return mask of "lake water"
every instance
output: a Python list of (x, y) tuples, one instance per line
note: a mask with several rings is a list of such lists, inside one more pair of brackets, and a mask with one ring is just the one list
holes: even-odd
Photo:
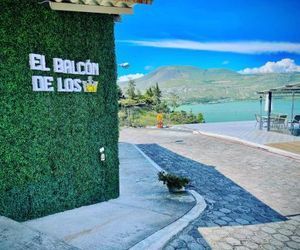
[[(179, 110), (183, 110), (188, 112), (192, 110), (193, 114), (203, 113), (206, 122), (215, 122), (236, 121), (240, 121), (255, 120), (255, 114), (260, 114), (260, 104), (259, 100), (253, 100), (249, 101), (239, 101), (223, 103), (211, 104), (195, 104), (183, 105), (176, 109)], [(289, 99), (273, 99), (273, 106), (272, 113), (288, 114), (290, 120), (291, 113), (292, 100), (291, 98)], [(294, 114), (300, 114), (300, 98), (295, 98), (294, 109)], [(263, 115), (267, 115), (264, 110), (265, 104), (263, 99)]]

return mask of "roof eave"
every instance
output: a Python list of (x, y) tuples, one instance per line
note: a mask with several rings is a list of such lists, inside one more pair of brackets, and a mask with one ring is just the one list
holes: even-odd
[(105, 14), (111, 14), (116, 15), (129, 14), (129, 15), (133, 14), (133, 8), (114, 7), (110, 7), (97, 5), (77, 4), (70, 3), (50, 2), (49, 3), (50, 7), (52, 10), (61, 11), (82, 12), (92, 13)]
[(262, 91), (258, 91), (255, 93), (260, 94), (267, 94), (271, 92), (275, 94), (289, 94), (300, 93), (300, 83), (295, 83), (297, 84), (288, 84), (284, 86), (267, 90)]
[(129, 14), (133, 14), (133, 6), (136, 4), (152, 4), (153, 0), (67, 0), (62, 2), (62, 0), (50, 0), (49, 3), (51, 10), (62, 11), (81, 12), (96, 13), (116, 15)]

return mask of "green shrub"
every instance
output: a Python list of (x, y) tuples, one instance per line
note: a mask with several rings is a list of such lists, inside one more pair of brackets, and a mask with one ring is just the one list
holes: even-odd
[[(37, 0), (2, 0), (0, 4), (1, 13), (0, 18), (1, 27), (0, 32), (0, 139), (0, 214), (21, 221), (117, 197), (119, 193), (118, 160), (118, 135), (116, 69), (114, 45), (114, 23), (113, 16), (83, 13), (51, 11), (48, 4), (39, 4)], [(52, 66), (52, 58), (57, 57), (79, 61), (89, 60), (100, 63), (100, 75), (94, 78), (100, 85), (97, 93), (72, 93), (44, 92), (38, 93), (32, 91), (31, 78), (33, 74), (49, 75), (49, 72), (34, 72), (30, 70), (28, 62), (28, 53), (38, 53), (46, 55), (47, 65)], [(105, 163), (99, 160), (99, 150), (101, 146), (105, 147), (106, 159)], [(63, 75), (64, 78), (69, 77), (74, 78), (74, 75)], [(55, 77), (62, 76), (58, 74), (50, 73)]]
[(120, 126), (138, 127), (155, 126), (156, 124), (156, 117), (157, 113), (151, 110), (151, 108), (147, 107), (130, 107), (132, 108), (127, 107), (129, 108), (124, 108), (120, 109), (119, 114), (119, 118)]
[(157, 121), (156, 119), (157, 113), (152, 111), (140, 111), (138, 115), (135, 119), (134, 121), (134, 125), (137, 127), (155, 126), (156, 126)]
[(205, 122), (204, 117), (202, 113), (198, 113), (197, 118), (198, 123), (204, 123)]
[[(153, 126), (157, 126), (157, 119), (156, 121), (157, 112), (152, 110), (152, 106), (146, 105), (147, 106), (139, 107), (140, 106), (125, 107), (121, 108), (119, 112), (119, 116), (120, 126), (140, 127)], [(187, 124), (200, 123), (204, 122), (203, 116), (200, 112), (197, 116), (191, 113), (192, 112), (188, 113), (184, 111), (176, 111), (171, 113), (167, 113), (163, 112), (163, 121), (164, 125)], [(168, 109), (164, 102), (160, 104), (164, 107)], [(130, 100), (133, 101), (135, 100)]]
[(195, 115), (191, 112), (187, 113), (186, 111), (175, 111), (170, 114), (170, 122), (173, 124), (185, 124), (202, 123), (204, 120), (203, 116), (200, 112), (197, 116)]
[(184, 187), (189, 184), (190, 180), (186, 177), (182, 177), (167, 173), (166, 173), (163, 171), (162, 171), (158, 173), (158, 180), (161, 181), (169, 187), (167, 188), (175, 188), (180, 189)]

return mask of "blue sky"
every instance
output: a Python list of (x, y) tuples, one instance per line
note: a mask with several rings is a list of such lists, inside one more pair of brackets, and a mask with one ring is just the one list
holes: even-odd
[(153, 5), (138, 5), (134, 7), (135, 14), (131, 16), (123, 15), (121, 23), (117, 23), (115, 31), (118, 63), (130, 62), (129, 69), (119, 69), (119, 76), (131, 74), (145, 74), (158, 67), (166, 65), (190, 65), (202, 68), (225, 68), (237, 71), (247, 68), (260, 67), (269, 61), (276, 62), (286, 58), (294, 60), (294, 64), (300, 64), (300, 0), (179, 0), (155, 0)]

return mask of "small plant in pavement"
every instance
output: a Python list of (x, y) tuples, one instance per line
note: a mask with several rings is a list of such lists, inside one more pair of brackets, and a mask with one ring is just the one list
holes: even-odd
[(162, 171), (158, 173), (158, 180), (164, 182), (162, 183), (166, 184), (170, 191), (173, 191), (174, 189), (183, 191), (185, 187), (189, 184), (190, 180), (186, 177), (182, 177), (164, 172), (165, 171)]

